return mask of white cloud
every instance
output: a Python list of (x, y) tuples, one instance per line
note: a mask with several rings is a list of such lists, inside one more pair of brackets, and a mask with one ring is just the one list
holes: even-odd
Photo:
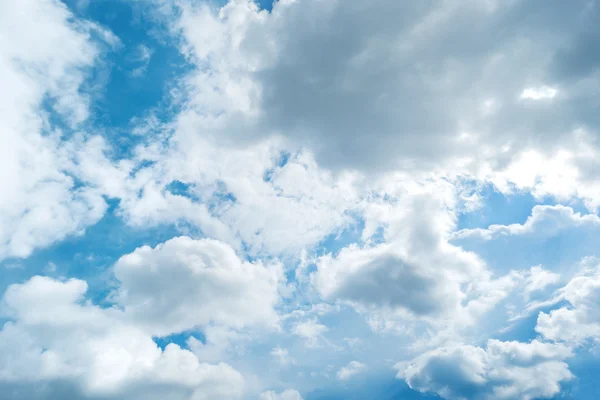
[(303, 400), (302, 396), (295, 390), (286, 390), (280, 393), (272, 391), (263, 392), (260, 396), (260, 400)]
[(305, 340), (305, 345), (311, 348), (318, 347), (322, 339), (323, 334), (329, 330), (324, 324), (319, 323), (317, 319), (310, 319), (308, 320), (300, 321), (296, 323), (293, 327), (291, 332), (295, 335), (300, 337)]
[[(464, 312), (462, 304), (465, 300), (476, 302), (484, 300), (493, 305), (486, 296), (495, 292), (485, 265), (477, 256), (449, 243), (448, 238), (455, 224), (455, 216), (450, 204), (445, 203), (443, 188), (436, 187), (437, 192), (429, 191), (401, 196), (393, 203), (378, 208), (376, 213), (371, 213), (372, 222), (367, 221), (367, 227), (371, 223), (384, 227), (385, 243), (363, 246), (351, 245), (341, 250), (336, 256), (326, 255), (318, 259), (316, 272), (311, 275), (311, 280), (321, 296), (328, 301), (340, 301), (350, 304), (360, 312), (378, 314), (384, 318), (422, 319), (432, 323), (446, 325), (449, 319), (468, 321), (474, 316)], [(475, 279), (480, 283), (469, 286), (469, 294), (464, 289), (464, 284)], [(474, 304), (466, 306), (472, 308)]]
[[(101, 179), (93, 169), (89, 169), (90, 180), (95, 180), (113, 196), (121, 198), (120, 212), (129, 224), (143, 227), (160, 224), (181, 223), (197, 227), (208, 236), (227, 242), (237, 249), (245, 249), (251, 255), (269, 256), (273, 255), (298, 256), (303, 249), (312, 247), (329, 234), (337, 231), (353, 221), (347, 211), (358, 208), (360, 199), (353, 184), (356, 177), (351, 174), (334, 175), (318, 166), (308, 152), (285, 153), (283, 145), (274, 139), (241, 149), (232, 148), (201, 139), (195, 132), (197, 128), (192, 126), (178, 130), (166, 149), (157, 143), (139, 149), (135, 161), (138, 165), (152, 161), (152, 165), (140, 168), (128, 178), (135, 165), (123, 166), (113, 172), (114, 180)], [(169, 188), (174, 182), (186, 187), (186, 193), (171, 192)], [(122, 187), (109, 186), (113, 181), (123, 181)], [(167, 131), (172, 127), (162, 126)]]
[(115, 301), (124, 308), (127, 317), (144, 327), (153, 335), (166, 335), (194, 328), (215, 324), (238, 328), (253, 326), (275, 327), (279, 320), (274, 308), (279, 301), (279, 283), (284, 280), (281, 267), (276, 264), (266, 266), (259, 262), (250, 263), (241, 260), (227, 244), (208, 239), (194, 240), (187, 237), (178, 237), (152, 248), (144, 246), (120, 258), (114, 266), (114, 272), (121, 285), (114, 296)]
[(0, 41), (0, 81), (3, 88), (0, 98), (0, 190), (0, 259), (8, 257), (26, 257), (38, 248), (47, 246), (72, 234), (82, 234), (85, 228), (99, 220), (105, 212), (106, 204), (100, 195), (85, 187), (76, 187), (77, 172), (72, 168), (72, 154), (64, 148), (66, 132), (51, 124), (51, 116), (62, 120), (67, 131), (78, 127), (88, 116), (89, 98), (79, 90), (86, 76), (85, 71), (93, 66), (100, 53), (100, 43), (91, 41), (92, 36), (100, 36), (111, 45), (118, 41), (111, 34), (92, 24), (75, 19), (61, 2), (50, 0), (25, 0), (17, 2), (3, 2), (0, 6), (0, 36), (11, 39)]
[(128, 323), (122, 312), (115, 309), (103, 309), (91, 304), (85, 297), (87, 286), (85, 281), (73, 279), (64, 282), (38, 276), (22, 284), (15, 284), (8, 288), (3, 299), (4, 307), (12, 321), (5, 324), (0, 333), (0, 382), (10, 389), (11, 385), (26, 384), (30, 389), (43, 388), (48, 391), (46, 399), (58, 395), (59, 383), (66, 382), (72, 386), (77, 398), (101, 397), (106, 398), (159, 399), (167, 397), (171, 399), (192, 400), (220, 398), (239, 398), (243, 392), (244, 381), (241, 375), (226, 364), (213, 365), (202, 363), (189, 351), (171, 343), (162, 351), (147, 333)]
[(544, 269), (540, 266), (533, 266), (529, 271), (526, 277), (525, 290), (524, 288), (526, 294), (531, 294), (531, 293), (540, 291), (544, 289), (549, 286), (557, 284), (561, 278), (560, 274), (555, 273), (548, 271)]
[(576, 275), (562, 288), (558, 291), (558, 295), (553, 301), (563, 300), (569, 303), (571, 307), (563, 307), (553, 310), (548, 313), (540, 312), (535, 330), (550, 340), (561, 341), (575, 345), (583, 344), (587, 340), (600, 338), (600, 267), (595, 259), (589, 259), (583, 261), (582, 271)]
[(274, 347), (276, 348), (273, 348), (270, 354), (276, 359), (280, 365), (284, 365), (295, 364), (296, 360), (292, 357), (289, 355), (289, 351), (287, 349), (279, 347)]
[(188, 338), (187, 344), (192, 352), (197, 356), (199, 360), (207, 362), (219, 362), (223, 360), (235, 358), (235, 356), (243, 356), (245, 349), (244, 345), (253, 338), (248, 332), (221, 325), (209, 325), (202, 328), (203, 340), (199, 340), (192, 336)]
[(344, 381), (349, 379), (361, 373), (366, 370), (367, 366), (364, 364), (357, 361), (351, 361), (348, 365), (343, 367), (338, 371), (337, 375), (338, 379)]
[(538, 88), (528, 88), (524, 89), (520, 96), (521, 99), (535, 100), (539, 100), (550, 99), (554, 98), (558, 92), (558, 90), (554, 88), (546, 86), (542, 86)]
[(147, 70), (154, 51), (146, 45), (141, 44), (136, 48), (135, 52), (131, 55), (129, 59), (135, 66), (131, 71), (131, 75), (135, 78), (140, 77), (145, 74)]
[[(205, 133), (245, 142), (250, 138), (280, 135), (313, 150), (320, 165), (342, 168), (346, 167), (372, 171), (391, 168), (441, 168), (452, 171), (468, 165), (474, 171), (502, 169), (506, 162), (531, 149), (548, 155), (555, 146), (575, 147), (573, 129), (583, 126), (595, 130), (594, 107), (585, 100), (595, 97), (598, 65), (576, 68), (582, 33), (594, 29), (598, 11), (589, 7), (556, 4), (552, 11), (540, 14), (526, 1), (498, 2), (454, 2), (413, 4), (407, 1), (347, 2), (277, 1), (270, 13), (260, 10), (252, 1), (231, 1), (221, 8), (184, 2), (174, 28), (182, 33), (184, 53), (201, 68), (189, 76), (187, 88), (191, 93), (190, 106), (182, 119), (203, 127)], [(470, 141), (461, 140), (463, 133), (469, 131)], [(564, 44), (571, 43), (574, 53), (565, 50)], [(545, 140), (529, 140), (542, 134)], [(557, 15), (561, 15), (561, 24), (554, 23)]]
[(556, 205), (549, 206), (545, 205), (536, 205), (524, 224), (496, 225), (491, 225), (487, 228), (464, 229), (455, 233), (453, 237), (457, 239), (461, 239), (474, 237), (489, 240), (502, 236), (509, 235), (532, 235), (548, 237), (556, 235), (559, 231), (582, 226), (600, 226), (600, 218), (594, 214), (588, 214), (584, 215), (574, 211), (570, 206)]
[[(260, 11), (253, 1), (236, 0), (219, 9), (184, 0), (174, 26), (182, 33), (184, 53), (195, 66), (184, 80), (182, 112), (164, 126), (156, 118), (134, 129), (144, 143), (133, 150), (132, 159), (109, 161), (110, 143), (87, 134), (65, 135), (51, 128), (49, 114), (41, 109), (48, 103), (71, 130), (83, 130), (90, 100), (82, 93), (81, 84), (101, 52), (90, 37), (103, 36), (108, 43), (117, 40), (94, 25), (75, 19), (59, 1), (28, 0), (0, 6), (0, 33), (18, 40), (0, 42), (0, 73), (4, 89), (0, 101), (0, 181), (0, 257), (22, 257), (73, 234), (79, 234), (102, 217), (107, 207), (103, 196), (119, 199), (118, 215), (135, 228), (174, 223), (216, 240), (179, 237), (152, 248), (144, 246), (119, 259), (113, 270), (120, 286), (109, 297), (119, 309), (102, 309), (85, 300), (85, 282), (36, 278), (8, 290), (4, 300), (13, 321), (0, 330), (0, 379), (13, 385), (71, 383), (82, 396), (191, 399), (241, 397), (243, 378), (227, 364), (210, 365), (238, 351), (249, 330), (278, 327), (281, 295), (354, 307), (377, 330), (405, 329), (414, 321), (425, 322), (421, 342), (446, 345), (417, 357), (402, 373), (412, 387), (451, 398), (529, 398), (554, 395), (571, 375), (564, 361), (571, 352), (561, 344), (488, 341), (486, 348), (446, 344), (464, 326), (473, 326), (521, 284), (525, 295), (538, 295), (564, 277), (538, 267), (497, 276), (486, 263), (450, 240), (471, 237), (490, 239), (505, 235), (553, 234), (567, 228), (599, 224), (597, 215), (582, 215), (565, 206), (537, 206), (525, 224), (498, 225), (455, 233), (459, 212), (471, 212), (483, 204), (480, 194), (461, 187), (463, 178), (492, 183), (504, 194), (524, 189), (538, 199), (551, 195), (560, 201), (580, 197), (591, 210), (600, 205), (600, 185), (597, 181), (597, 67), (568, 68), (580, 40), (579, 33), (594, 27), (596, 14), (559, 4), (542, 12), (523, 1), (448, 1), (436, 4), (389, 0), (276, 2), (272, 12)], [(556, 297), (571, 305), (539, 315), (537, 329), (544, 338), (577, 345), (598, 334), (596, 271), (593, 267), (572, 280)], [(290, 332), (311, 347), (319, 347), (337, 334), (314, 317), (312, 309), (290, 324)], [(360, 241), (332, 253), (318, 258), (310, 251), (328, 235), (340, 232), (358, 219), (365, 221)], [(205, 339), (188, 339), (189, 351), (171, 344), (163, 352), (151, 339), (200, 327)], [(303, 257), (295, 277), (303, 293), (287, 287), (279, 257), (292, 268)], [(263, 392), (261, 400), (301, 400), (297, 391)], [(135, 76), (144, 72), (152, 52), (144, 46), (137, 49)], [(337, 374), (343, 380), (366, 367), (354, 360)], [(287, 349), (276, 347), (271, 355), (283, 363), (294, 364)]]
[(529, 343), (505, 342), (489, 340), (485, 349), (468, 345), (457, 345), (439, 348), (422, 354), (407, 364), (396, 366), (400, 369), (398, 377), (405, 379), (410, 387), (421, 392), (434, 392), (446, 400), (461, 399), (482, 399), (493, 400), (517, 398), (527, 400), (551, 397), (560, 392), (560, 384), (573, 378), (564, 360), (572, 356), (571, 350), (564, 345), (540, 342), (536, 340)]
[(562, 202), (566, 202), (576, 198), (582, 199), (585, 205), (592, 211), (596, 211), (600, 204), (600, 185), (595, 178), (594, 171), (597, 167), (598, 151), (594, 144), (595, 133), (592, 129), (580, 129), (575, 130), (569, 142), (550, 152), (545, 153), (539, 149), (531, 149), (518, 153), (507, 153), (506, 157), (511, 159), (498, 163), (497, 168), (489, 166), (481, 172), (480, 179), (487, 180), (492, 183), (504, 194), (510, 194), (520, 191), (530, 192), (535, 198), (540, 200), (551, 196)]

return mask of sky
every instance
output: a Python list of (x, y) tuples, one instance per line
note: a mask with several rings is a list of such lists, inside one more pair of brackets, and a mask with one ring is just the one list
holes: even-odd
[(600, 368), (600, 163), (600, 2), (593, 0), (371, 0), (24, 0), (0, 2), (0, 393), (5, 400), (467, 400), (597, 399)]

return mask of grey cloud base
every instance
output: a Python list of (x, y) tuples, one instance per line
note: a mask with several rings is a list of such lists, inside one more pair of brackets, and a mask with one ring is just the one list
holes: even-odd
[[(596, 21), (599, 12), (593, 1), (547, 2), (543, 5), (525, 1), (440, 1), (414, 2), (381, 0), (366, 2), (333, 0), (326, 3), (312, 1), (276, 1), (271, 13), (260, 11), (249, 2), (231, 2), (216, 14), (205, 7), (185, 7), (179, 25), (189, 45), (187, 49), (198, 63), (209, 67), (213, 74), (190, 77), (189, 84), (194, 95), (189, 113), (202, 113), (195, 121), (243, 143), (251, 137), (280, 134), (314, 151), (320, 165), (337, 168), (355, 168), (368, 171), (395, 168), (439, 168), (447, 160), (468, 160), (471, 166), (490, 163), (493, 168), (499, 168), (524, 149), (540, 149), (551, 152), (558, 146), (573, 144), (573, 131), (583, 129), (595, 136), (598, 121), (593, 111), (598, 87), (597, 74), (599, 64), (591, 57), (585, 60), (581, 47), (598, 33)], [(207, 119), (203, 111), (220, 104), (224, 113), (216, 119)], [(211, 36), (194, 25), (200, 19), (213, 29)], [(546, 91), (552, 88), (550, 98), (522, 95)], [(207, 94), (208, 86), (219, 87), (221, 95)], [(506, 146), (512, 149), (510, 153), (500, 150)]]

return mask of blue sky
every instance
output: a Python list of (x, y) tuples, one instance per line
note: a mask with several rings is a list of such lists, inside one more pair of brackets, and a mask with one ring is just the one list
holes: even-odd
[(600, 85), (600, 60), (590, 56), (600, 34), (597, 1), (552, 2), (542, 9), (530, 1), (446, 2), (305, 0), (255, 1), (154, 0), (24, 0), (0, 5), (0, 52), (0, 206), (0, 390), (10, 399), (336, 400), (371, 399), (596, 399), (598, 391), (600, 320), (600, 254), (598, 250), (600, 190), (597, 174)]

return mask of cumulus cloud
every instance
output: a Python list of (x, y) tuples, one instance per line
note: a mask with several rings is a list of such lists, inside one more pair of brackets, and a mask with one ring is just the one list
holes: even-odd
[(274, 347), (270, 353), (272, 357), (273, 357), (277, 360), (279, 364), (284, 365), (293, 364), (297, 363), (295, 359), (289, 355), (289, 351), (287, 349), (279, 347)]
[(574, 345), (579, 345), (590, 339), (597, 339), (600, 335), (600, 267), (595, 259), (588, 259), (583, 262), (582, 271), (573, 277), (564, 287), (559, 290), (555, 301), (563, 300), (569, 303), (569, 307), (562, 307), (548, 312), (540, 312), (535, 330), (550, 340), (565, 342)]
[(231, 247), (221, 242), (207, 239), (195, 240), (188, 237), (178, 237), (152, 248), (144, 246), (120, 258), (114, 266), (114, 274), (121, 284), (113, 298), (124, 310), (127, 316), (152, 334), (162, 336), (212, 324), (222, 325), (237, 328), (260, 325), (267, 327), (275, 327), (279, 320), (274, 308), (279, 300), (279, 284), (283, 279), (283, 273), (279, 264), (265, 265), (259, 262), (250, 263), (240, 260)]
[[(486, 295), (496, 294), (492, 287), (498, 282), (493, 283), (484, 263), (475, 255), (449, 243), (448, 238), (455, 223), (453, 211), (446, 209), (443, 197), (428, 190), (424, 193), (418, 193), (400, 197), (394, 205), (380, 210), (375, 219), (384, 226), (384, 243), (364, 246), (351, 245), (343, 249), (335, 256), (331, 254), (318, 258), (316, 271), (311, 276), (312, 283), (324, 299), (331, 301), (340, 301), (351, 305), (361, 312), (378, 314), (392, 318), (399, 317), (424, 319), (433, 322), (451, 319), (469, 320), (469, 313), (461, 312), (464, 302), (473, 308), (476, 302), (487, 301), (491, 307), (494, 303)], [(479, 278), (479, 285), (472, 285), (468, 294), (461, 286), (473, 280)]]
[[(71, 14), (62, 3), (52, 0), (26, 0), (18, 2), (3, 2), (0, 6), (0, 36), (11, 39), (0, 41), (0, 79), (3, 89), (0, 98), (0, 189), (0, 260), (9, 257), (27, 257), (35, 249), (49, 245), (71, 234), (81, 234), (85, 228), (99, 220), (105, 212), (106, 206), (101, 196), (85, 187), (76, 187), (77, 172), (73, 168), (73, 154), (63, 147), (65, 138), (72, 128), (78, 127), (88, 116), (89, 99), (80, 89), (88, 71), (94, 64), (101, 51), (102, 43), (114, 44), (117, 39), (107, 32), (91, 23), (73, 19)], [(53, 118), (62, 121), (64, 128), (53, 124)], [(95, 42), (92, 37), (102, 38)]]
[(348, 365), (343, 367), (338, 371), (337, 375), (338, 379), (343, 381), (351, 378), (357, 375), (366, 370), (367, 366), (364, 364), (357, 361), (351, 361)]
[(574, 211), (572, 207), (560, 205), (536, 205), (524, 224), (496, 225), (491, 225), (487, 228), (465, 229), (457, 232), (453, 235), (455, 239), (476, 238), (480, 238), (486, 240), (494, 239), (501, 236), (514, 235), (533, 235), (549, 237), (554, 235), (563, 230), (585, 226), (600, 226), (600, 218), (594, 214), (582, 214)]
[(526, 294), (529, 294), (540, 291), (544, 289), (549, 286), (557, 284), (561, 280), (560, 274), (555, 273), (548, 271), (544, 269), (540, 266), (533, 266), (529, 271), (525, 279), (525, 286), (524, 290)]
[(314, 348), (319, 346), (323, 338), (323, 334), (329, 330), (326, 326), (318, 322), (316, 318), (314, 319), (310, 319), (297, 322), (293, 327), (291, 332), (295, 335), (303, 339), (304, 339), (306, 347)]
[(74, 279), (59, 281), (37, 275), (25, 283), (10, 285), (3, 298), (4, 308), (12, 321), (6, 323), (0, 332), (0, 380), (10, 398), (21, 399), (25, 398), (20, 386), (30, 387), (32, 397), (51, 398), (59, 395), (64, 384), (71, 388), (73, 398), (100, 397), (104, 398), (159, 399), (165, 397), (182, 400), (223, 398), (239, 398), (243, 392), (244, 381), (241, 375), (227, 364), (214, 365), (202, 363), (189, 351), (171, 343), (162, 351), (147, 333), (127, 321), (121, 310), (99, 308), (86, 299), (87, 285), (85, 281)]
[(466, 345), (457, 345), (438, 348), (425, 353), (405, 365), (397, 365), (400, 370), (398, 376), (405, 379), (410, 387), (421, 392), (433, 392), (445, 399), (522, 399), (549, 398), (560, 392), (560, 384), (574, 378), (564, 360), (573, 355), (570, 349), (564, 345), (541, 342), (537, 340), (527, 343), (490, 340), (485, 348)]
[[(427, 275), (427, 271), (405, 263), (400, 256), (395, 256), (388, 246), (380, 246), (376, 248), (363, 250), (358, 248), (345, 249), (334, 259), (329, 257), (321, 259), (319, 266), (319, 271), (316, 277), (318, 287), (325, 298), (346, 300), (367, 307), (379, 307), (393, 309), (404, 309), (411, 313), (418, 315), (436, 314), (448, 307), (456, 306), (459, 300), (459, 293), (451, 284), (446, 286), (444, 281), (435, 276)], [(442, 297), (447, 299), (447, 303), (441, 302)]]
[(244, 142), (249, 137), (280, 134), (293, 141), (313, 148), (321, 165), (372, 170), (398, 167), (439, 165), (448, 159), (482, 162), (494, 171), (523, 150), (538, 149), (544, 154), (557, 144), (573, 145), (573, 131), (582, 126), (593, 131), (596, 124), (591, 100), (597, 83), (598, 64), (588, 58), (585, 69), (578, 68), (575, 60), (583, 60), (582, 46), (597, 34), (597, 8), (582, 0), (567, 5), (557, 1), (543, 14), (527, 1), (499, 2), (429, 2), (415, 6), (413, 2), (381, 0), (370, 2), (279, 1), (270, 13), (259, 9), (252, 1), (232, 1), (220, 9), (184, 2), (176, 25), (185, 41), (184, 51), (201, 69), (187, 80), (192, 96), (184, 121)]
[(303, 400), (302, 396), (295, 390), (286, 390), (280, 393), (272, 391), (263, 392), (260, 396), (260, 400)]
[[(354, 184), (355, 176), (351, 174), (334, 174), (318, 166), (309, 152), (286, 149), (278, 140), (270, 140), (241, 149), (215, 143), (199, 136), (195, 130), (179, 129), (168, 143), (168, 147), (152, 142), (147, 146), (138, 148), (138, 154), (132, 163), (113, 168), (112, 179), (99, 179), (95, 170), (89, 169), (90, 180), (94, 180), (114, 197), (120, 198), (120, 213), (131, 226), (144, 227), (162, 224), (181, 224), (198, 228), (206, 235), (226, 242), (238, 249), (245, 249), (249, 254), (263, 256), (279, 255), (297, 257), (302, 250), (313, 247), (327, 235), (337, 232), (354, 221), (349, 211), (359, 208), (360, 197)], [(161, 125), (161, 129), (168, 131), (173, 127)], [(115, 188), (114, 181), (124, 183)]]

